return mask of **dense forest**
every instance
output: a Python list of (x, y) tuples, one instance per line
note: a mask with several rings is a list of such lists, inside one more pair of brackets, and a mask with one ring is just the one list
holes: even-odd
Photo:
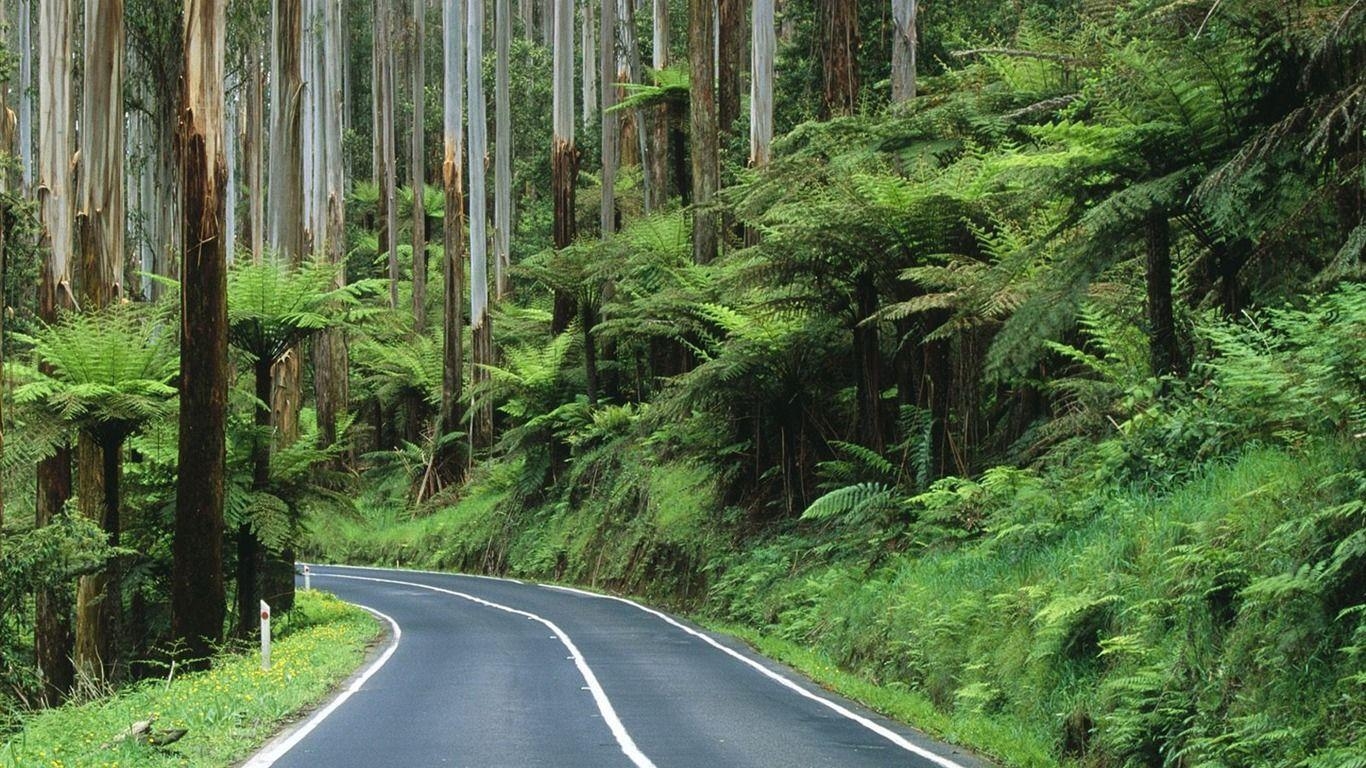
[(253, 638), (258, 599), (290, 609), (296, 559), (416, 566), (551, 579), (635, 594), (813, 653), (862, 680), (922, 700), (928, 725), (1009, 765), (1366, 767), (1366, 3), (1361, 0), (891, 0), (411, 0), (5, 0), (0, 5), (0, 251), (3, 255), (3, 458), (0, 462), (0, 733), (18, 727), (28, 710), (86, 698)]

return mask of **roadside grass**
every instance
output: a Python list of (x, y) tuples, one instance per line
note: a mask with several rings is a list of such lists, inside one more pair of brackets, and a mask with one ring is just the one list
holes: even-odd
[(1009, 764), (1030, 768), (1051, 768), (1058, 764), (1048, 730), (1011, 718), (1002, 718), (976, 712), (949, 713), (937, 708), (927, 696), (902, 684), (893, 683), (881, 685), (841, 668), (825, 654), (810, 647), (759, 632), (749, 627), (699, 619), (700, 623), (710, 630), (731, 635), (744, 641), (764, 656), (793, 667), (826, 689), (859, 703), (898, 722), (909, 724), (924, 733), (951, 744), (968, 745), (984, 758), (1009, 755)]
[[(22, 730), (0, 745), (0, 768), (224, 768), (248, 754), (300, 711), (320, 701), (362, 663), (368, 644), (378, 636), (379, 625), (372, 616), (325, 593), (299, 590), (296, 606), (272, 646), (272, 670), (262, 672), (257, 654), (221, 655), (210, 670), (175, 677), (170, 681), (147, 681), (97, 701), (44, 711), (27, 719)], [(188, 728), (185, 738), (165, 747), (155, 747), (130, 740), (114, 741), (135, 722), (155, 718), (156, 729)]]

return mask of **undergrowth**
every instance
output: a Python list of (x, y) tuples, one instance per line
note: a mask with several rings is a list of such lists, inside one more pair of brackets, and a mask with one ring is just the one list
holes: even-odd
[[(145, 681), (101, 699), (38, 712), (25, 721), (21, 730), (0, 745), (0, 767), (105, 768), (157, 768), (161, 766), (220, 768), (234, 763), (260, 744), (285, 721), (322, 698), (357, 667), (378, 630), (375, 620), (364, 612), (324, 593), (299, 591), (296, 607), (283, 622), (272, 649), (272, 669), (262, 672), (257, 654), (221, 655), (208, 671)], [(155, 730), (187, 729), (183, 739), (161, 748), (118, 737), (137, 722), (153, 719)]]
[(994, 466), (975, 476), (908, 481), (870, 450), (844, 445), (823, 469), (829, 481), (799, 520), (736, 503), (734, 467), (700, 455), (724, 455), (705, 425), (654, 420), (651, 405), (565, 409), (558, 434), (573, 450), (553, 485), (543, 487), (544, 457), (526, 449), (479, 467), (470, 482), (413, 512), (363, 498), (355, 518), (312, 520), (309, 547), (320, 558), (554, 578), (644, 595), (727, 625), (870, 704), (984, 751), (1006, 765), (1339, 767), (1366, 764), (1366, 448), (1366, 289), (1350, 285), (1301, 307), (1256, 315), (1242, 326), (1206, 318), (1197, 329), (1207, 354), (1186, 380), (1118, 382), (1106, 414), (1118, 427), (1103, 439), (1068, 438), (1028, 464)]

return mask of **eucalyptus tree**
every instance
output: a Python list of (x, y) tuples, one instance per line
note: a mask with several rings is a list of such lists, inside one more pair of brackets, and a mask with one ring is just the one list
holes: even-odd
[[(575, 210), (575, 181), (578, 165), (578, 156), (574, 136), (573, 72), (574, 36), (573, 31), (574, 9), (573, 0), (554, 0), (553, 84), (552, 101), (553, 123), (552, 149), (553, 245), (556, 249), (563, 249), (572, 244), (576, 233)], [(574, 310), (574, 297), (564, 291), (556, 291), (552, 319), (552, 333), (561, 333), (568, 327)]]
[[(662, 207), (668, 199), (669, 129), (669, 104), (661, 104), (654, 109), (651, 124), (651, 143), (654, 150), (646, 155), (647, 175), (650, 180), (647, 192), (650, 209), (655, 210)], [(658, 73), (670, 65), (669, 0), (652, 0), (652, 37), (651, 68)]]
[(581, 85), (581, 110), (583, 127), (585, 131), (591, 130), (598, 107), (599, 80), (601, 73), (595, 65), (595, 58), (599, 48), (596, 29), (593, 22), (594, 4), (593, 0), (581, 0), (581, 39), (579, 49), (580, 53)]
[(693, 226), (693, 257), (696, 264), (707, 264), (717, 256), (719, 243), (719, 224), (713, 205), (719, 182), (718, 122), (715, 98), (716, 60), (716, 42), (714, 34), (715, 8), (713, 0), (688, 0), (689, 18), (688, 22), (691, 90), (690, 100)]
[[(73, 210), (69, 175), (73, 153), (72, 128), (72, 0), (39, 0), (39, 136), (37, 197), (40, 207), (41, 239), (45, 254), (40, 269), (38, 315), (43, 322), (56, 322), (60, 308), (74, 308), (71, 277)], [(40, 591), (36, 597), (35, 652), (48, 704), (57, 704), (66, 694), (74, 680), (73, 643), (69, 625), (70, 597), (60, 590)], [(35, 521), (38, 526), (48, 525), (61, 515), (72, 492), (71, 449), (60, 445), (52, 456), (38, 462)]]
[[(479, 383), (488, 379), (488, 367), (493, 364), (492, 331), (488, 300), (487, 235), (487, 209), (485, 159), (487, 154), (487, 130), (486, 107), (482, 73), (483, 55), (484, 3), (480, 0), (471, 0), (466, 8), (466, 76), (470, 165), (470, 281), (472, 345), (472, 382), (477, 390)], [(492, 404), (486, 399), (474, 405), (471, 427), (471, 448), (486, 448), (492, 441)]]
[(442, 391), (438, 430), (439, 472), (444, 479), (454, 481), (463, 477), (463, 464), (459, 460), (458, 442), (452, 437), (460, 432), (462, 419), (463, 371), (463, 225), (464, 209), (463, 190), (464, 14), (464, 0), (442, 0), (443, 61), (443, 152), (442, 175), (444, 198), (443, 234), (443, 258)]
[(716, 37), (717, 82), (716, 101), (717, 119), (719, 132), (729, 137), (740, 114), (741, 103), (740, 98), (742, 60), (744, 52), (744, 37), (745, 5), (743, 0), (718, 0), (716, 21), (718, 33)]
[[(123, 191), (124, 130), (123, 89), (123, 0), (85, 0), (79, 185), (76, 224), (80, 246), (79, 281), (80, 304), (85, 311), (97, 311), (120, 299), (125, 229)], [(116, 571), (105, 569), (80, 577), (77, 594), (75, 662), (80, 673), (102, 680), (114, 661), (115, 624), (121, 612), (121, 594)], [(120, 532), (116, 486), (121, 463), (118, 455), (122, 439), (102, 439), (96, 430), (82, 429), (77, 444), (78, 500), (82, 515), (100, 524), (112, 544), (117, 544)]]
[(262, 259), (265, 242), (265, 187), (263, 182), (265, 105), (265, 75), (262, 58), (262, 43), (259, 36), (252, 35), (246, 46), (243, 79), (245, 90), (242, 114), (243, 126), (241, 143), (248, 202), (245, 237), (253, 262)]
[[(315, 254), (337, 269), (333, 288), (340, 288), (345, 280), (344, 267), (346, 253), (345, 230), (345, 165), (342, 149), (346, 97), (343, 19), (343, 0), (323, 0), (322, 67), (320, 73), (323, 83), (318, 87), (322, 94), (322, 148), (324, 183), (325, 230), (321, 248), (315, 248)], [(314, 382), (320, 445), (325, 448), (337, 442), (336, 425), (348, 406), (349, 394), (347, 367), (348, 353), (346, 336), (340, 328), (327, 328), (318, 333), (312, 346), (315, 378)]]
[(181, 297), (180, 414), (175, 526), (173, 543), (172, 632), (187, 658), (205, 663), (211, 649), (221, 637), (224, 612), (222, 554), (227, 376), (226, 264), (221, 227), (224, 216), (223, 90), (225, 21), (224, 4), (215, 0), (185, 0), (183, 70), (179, 131), (184, 171), (181, 189), (185, 251)]
[(301, 67), (302, 15), (301, 0), (273, 0), (272, 24), (271, 103), (272, 120), (269, 165), (269, 245), (282, 257), (293, 263), (299, 263), (304, 257), (304, 223), (301, 132), (301, 111), (303, 84)]
[(511, 295), (512, 173), (511, 167), (512, 149), (509, 55), (511, 32), (511, 0), (496, 0), (495, 23), (495, 191), (494, 195), (495, 215), (494, 246), (495, 298), (500, 301), (508, 299)]
[(775, 0), (753, 0), (750, 123), (750, 145), (749, 166), (756, 168), (766, 167), (770, 160), (773, 135), (774, 61), (776, 51)]
[(917, 75), (916, 71), (918, 47), (918, 0), (892, 0), (893, 34), (892, 87), (892, 102), (899, 103), (915, 98), (917, 89)]
[(424, 45), (426, 0), (412, 0), (413, 27), (411, 72), (412, 114), (410, 148), (409, 183), (413, 194), (412, 215), (412, 305), (414, 332), (419, 334), (424, 331), (426, 322), (425, 306), (426, 298), (426, 245), (424, 193), (425, 183), (424, 141), (425, 64)]
[(619, 116), (614, 108), (617, 100), (617, 52), (616, 48), (617, 0), (602, 0), (600, 33), (601, 43), (598, 53), (598, 65), (600, 70), (601, 92), (600, 134), (601, 138), (601, 176), (600, 231), (603, 238), (609, 237), (615, 230), (616, 209), (615, 202), (615, 183), (619, 160), (619, 144), (621, 129)]
[(857, 56), (860, 44), (857, 0), (817, 0), (817, 14), (819, 29), (817, 47), (822, 64), (822, 92), (821, 113), (824, 118), (853, 114), (857, 108), (859, 85)]
[(32, 0), (20, 0), (18, 14), (18, 45), (19, 67), (18, 93), (19, 101), (17, 118), (19, 150), (16, 154), (20, 161), (22, 177), (22, 192), (26, 198), (32, 194), (34, 171), (33, 142), (32, 76), (33, 60), (32, 29)]
[(374, 0), (374, 38), (372, 77), (372, 91), (374, 96), (373, 157), (374, 178), (379, 187), (378, 216), (380, 227), (380, 245), (382, 252), (387, 254), (389, 284), (389, 306), (395, 310), (398, 306), (398, 287), (399, 271), (397, 249), (396, 175), (394, 95), (394, 60), (391, 0)]

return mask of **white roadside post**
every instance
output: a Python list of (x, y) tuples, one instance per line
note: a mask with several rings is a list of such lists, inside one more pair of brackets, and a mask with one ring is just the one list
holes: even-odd
[(311, 575), (309, 566), (305, 563), (303, 566), (304, 586), (304, 590), (311, 590)]
[(260, 614), (261, 622), (260, 626), (261, 644), (261, 667), (263, 671), (269, 671), (271, 667), (270, 655), (271, 643), (270, 616), (270, 607), (263, 599), (260, 603)]

